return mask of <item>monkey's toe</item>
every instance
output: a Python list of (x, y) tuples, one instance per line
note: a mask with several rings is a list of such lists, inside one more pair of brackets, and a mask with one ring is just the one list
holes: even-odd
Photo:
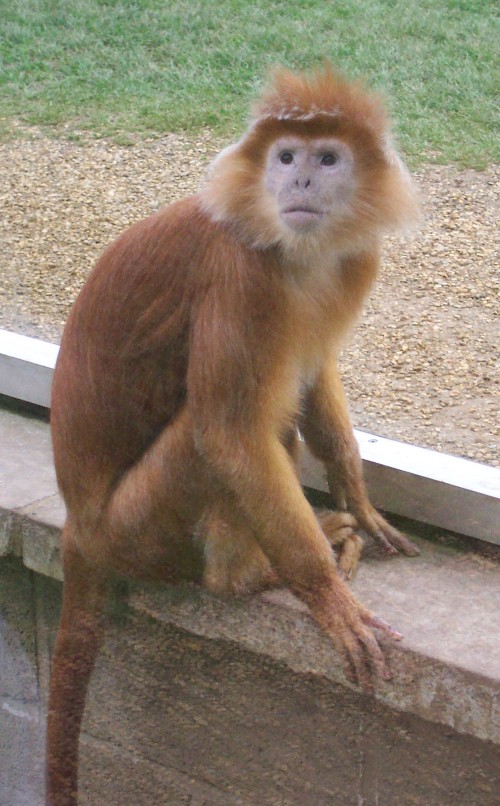
[(353, 578), (359, 562), (363, 546), (363, 540), (356, 532), (358, 525), (357, 521), (349, 512), (325, 510), (321, 510), (316, 512), (320, 524), (325, 535), (331, 544), (337, 557), (339, 574), (346, 580)]

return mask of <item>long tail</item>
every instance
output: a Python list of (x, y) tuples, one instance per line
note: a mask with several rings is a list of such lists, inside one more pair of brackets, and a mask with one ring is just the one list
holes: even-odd
[(75, 547), (70, 527), (67, 523), (62, 535), (64, 574), (63, 605), (52, 665), (49, 696), (46, 764), (46, 806), (76, 806), (78, 801), (78, 749), (80, 729), (89, 679), (103, 638), (104, 629), (103, 625), (109, 579), (84, 560)]

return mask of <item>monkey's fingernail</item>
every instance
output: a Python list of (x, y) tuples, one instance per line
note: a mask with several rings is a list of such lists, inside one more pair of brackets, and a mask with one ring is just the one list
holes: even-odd
[(387, 625), (387, 633), (395, 640), (399, 641), (403, 639), (404, 635), (400, 632), (389, 625)]
[(395, 640), (402, 640), (404, 635), (395, 629), (389, 624), (378, 616), (372, 616), (369, 621), (370, 625), (375, 628), (381, 630), (385, 632), (389, 635)]
[(398, 553), (397, 549), (391, 544), (382, 531), (378, 530), (373, 534), (374, 539), (379, 543), (382, 549), (386, 554), (390, 555), (394, 555)]

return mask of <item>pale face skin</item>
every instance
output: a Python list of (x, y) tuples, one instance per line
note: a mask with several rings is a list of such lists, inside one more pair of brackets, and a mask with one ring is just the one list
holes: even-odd
[(345, 213), (355, 189), (354, 160), (353, 154), (347, 144), (335, 138), (321, 138), (313, 140), (307, 140), (294, 136), (286, 136), (275, 141), (270, 147), (267, 159), (265, 173), (265, 187), (275, 200), (280, 221), (288, 228), (297, 233), (309, 233), (338, 219)]

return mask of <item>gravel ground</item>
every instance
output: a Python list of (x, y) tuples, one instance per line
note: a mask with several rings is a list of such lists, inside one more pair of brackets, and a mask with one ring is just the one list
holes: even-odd
[[(454, 167), (428, 166), (416, 175), (426, 217), (420, 231), (408, 240), (388, 240), (380, 280), (342, 357), (342, 370), (356, 428), (493, 464), (498, 463), (499, 308), (498, 238), (496, 202), (500, 170), (496, 165), (483, 172), (461, 171)], [(71, 304), (99, 253), (125, 226), (198, 188), (206, 162), (219, 147), (208, 131), (195, 140), (171, 135), (125, 147), (84, 137), (77, 142), (49, 140), (34, 130), (28, 139), (0, 145), (0, 239), (1, 247), (0, 326), (57, 342)]]

